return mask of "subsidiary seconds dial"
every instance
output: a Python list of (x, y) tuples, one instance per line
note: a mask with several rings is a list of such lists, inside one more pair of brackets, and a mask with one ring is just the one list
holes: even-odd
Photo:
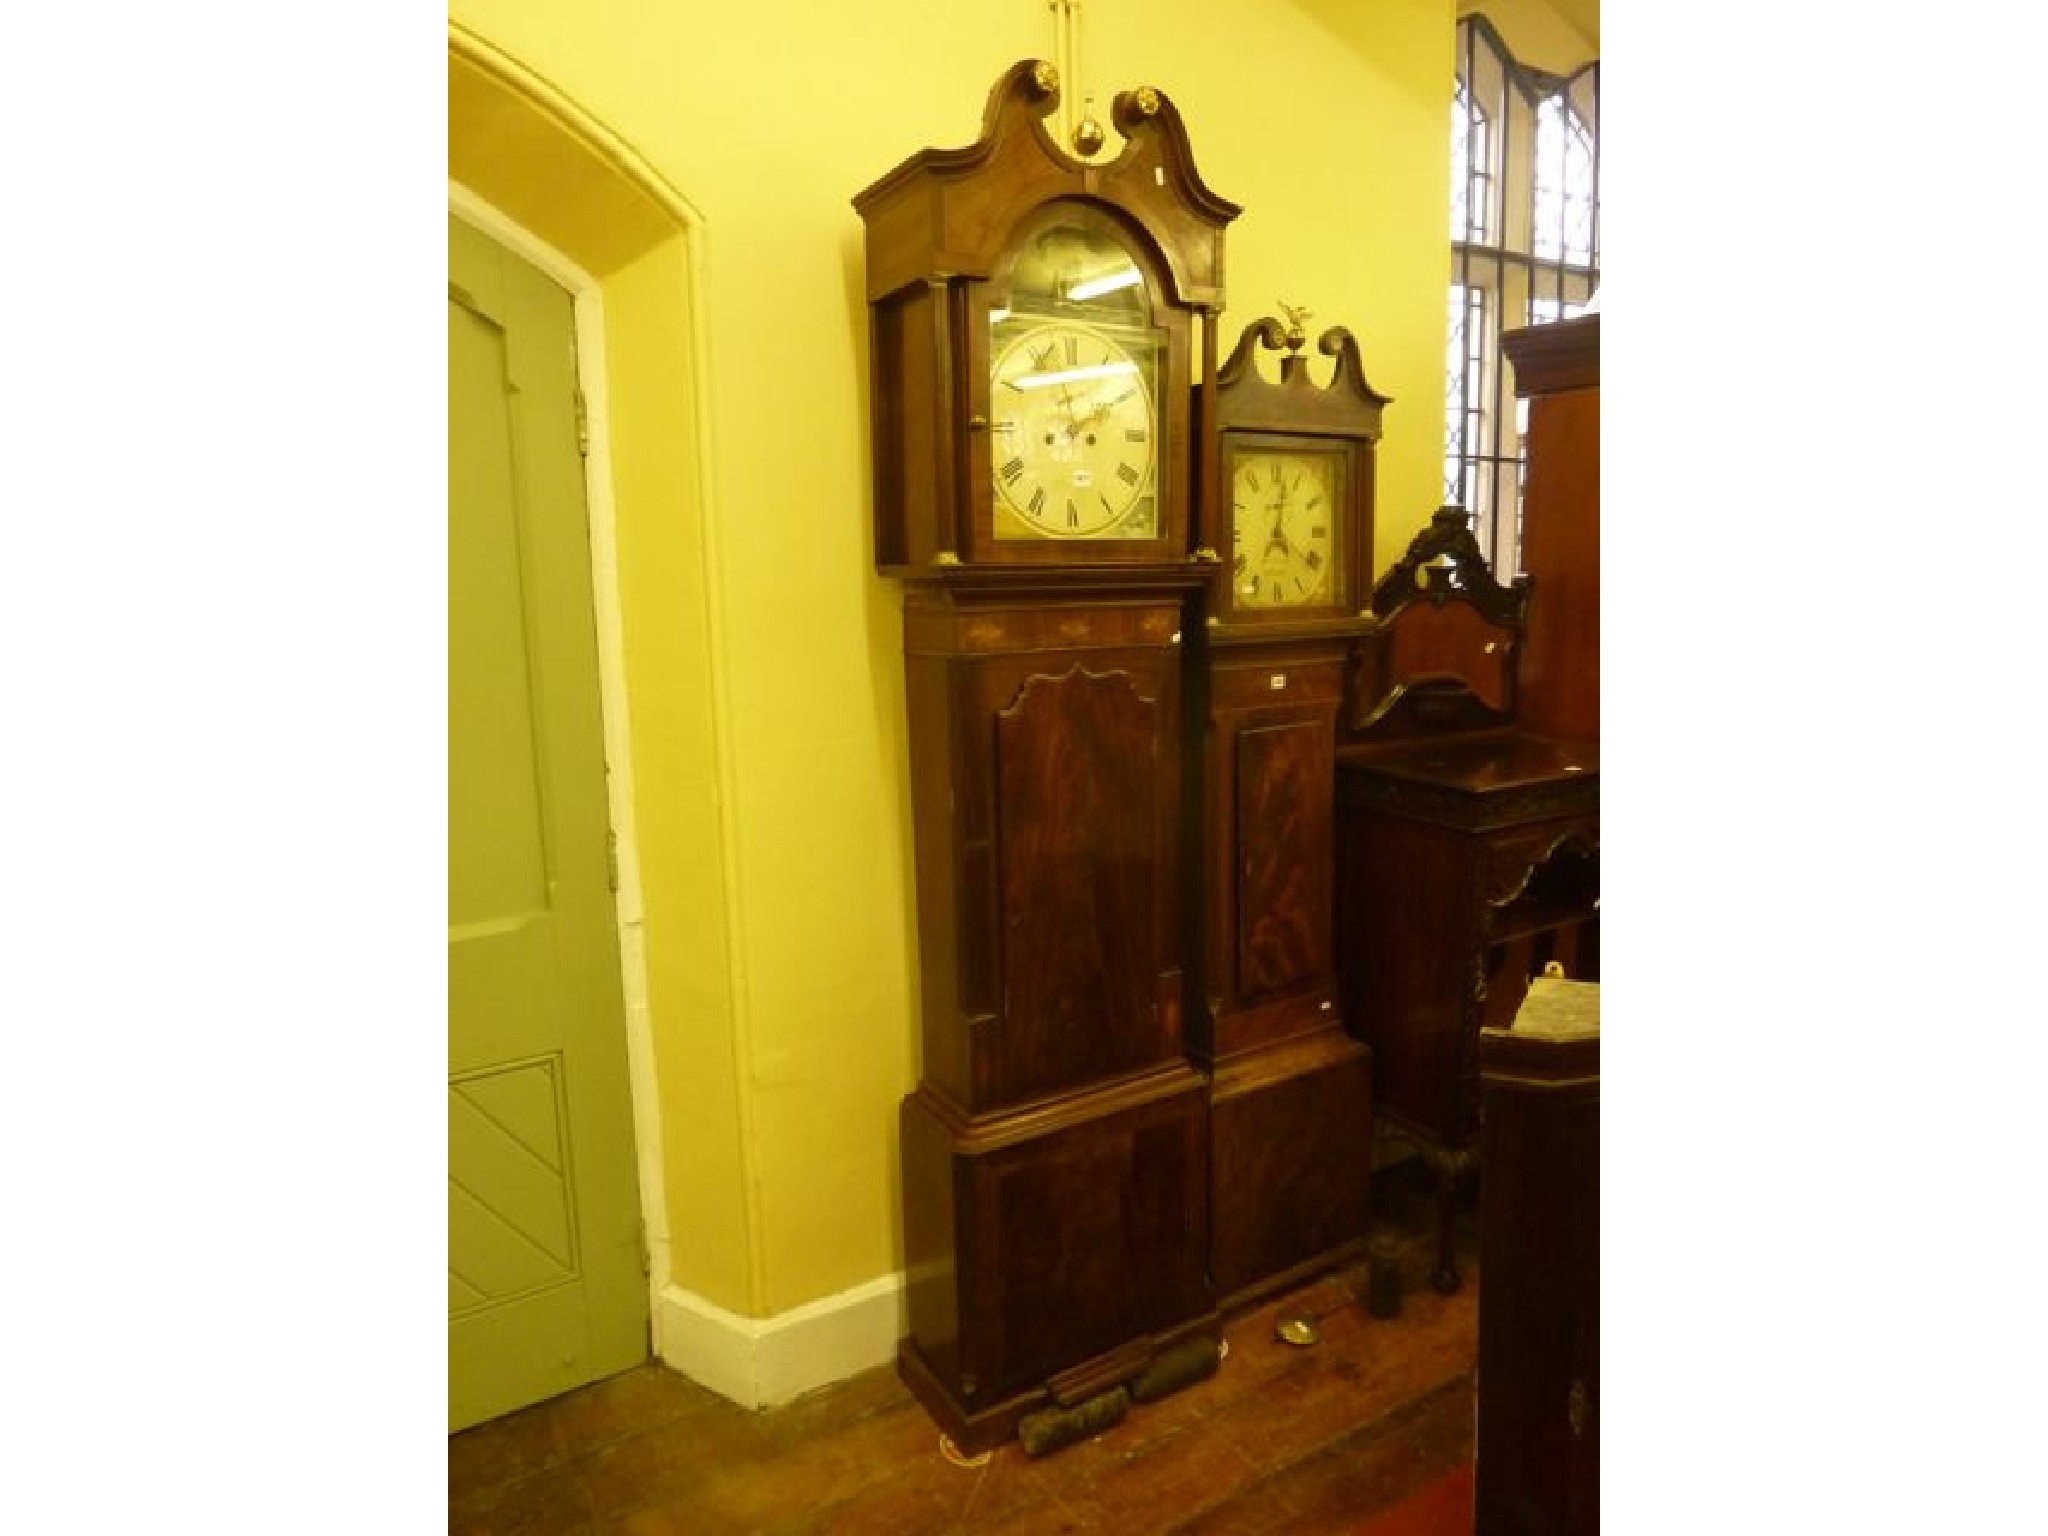
[(1149, 372), (1113, 334), (1086, 324), (1063, 321), (1034, 324), (998, 336), (990, 387), (991, 455), (994, 490), (999, 502), (1019, 519), (1018, 535), (1059, 538), (1152, 537), (1157, 527), (1154, 483), (1156, 416)]
[(1339, 489), (1340, 465), (1329, 453), (1273, 452), (1238, 453), (1232, 471), (1233, 592), (1240, 608), (1318, 606), (1331, 602), (1335, 547), (1332, 533)]

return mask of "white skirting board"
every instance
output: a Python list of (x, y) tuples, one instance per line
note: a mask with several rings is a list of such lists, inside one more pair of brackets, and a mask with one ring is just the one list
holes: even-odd
[(898, 1341), (908, 1332), (903, 1301), (904, 1277), (894, 1273), (766, 1319), (743, 1318), (673, 1284), (663, 1289), (657, 1334), (660, 1356), (666, 1364), (716, 1393), (749, 1408), (766, 1408), (894, 1360)]

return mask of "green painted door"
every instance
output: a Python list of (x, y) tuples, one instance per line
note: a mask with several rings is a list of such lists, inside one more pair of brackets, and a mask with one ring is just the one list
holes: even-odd
[(609, 832), (583, 475), (578, 439), (571, 297), (557, 285), (464, 223), (449, 219), (449, 1144), (450, 1428), (457, 1429), (637, 1364), (648, 1356), (648, 1316), (608, 842)]

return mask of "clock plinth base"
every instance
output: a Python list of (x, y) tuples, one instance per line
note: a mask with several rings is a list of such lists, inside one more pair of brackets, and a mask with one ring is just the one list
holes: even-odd
[(1208, 1084), (1182, 1059), (1082, 1093), (975, 1116), (926, 1088), (907, 1096), (901, 1108), (906, 1266), (906, 1379), (958, 1445), (1005, 1438), (1018, 1416), (1051, 1400), (1064, 1408), (1139, 1375), (1159, 1351), (1213, 1327), (1216, 1314), (1208, 1278)]
[(1317, 1034), (1253, 1051), (1218, 1066), (1212, 1086), (1211, 1129), (1213, 1278), (1223, 1310), (1233, 1311), (1285, 1287), (1340, 1265), (1363, 1251), (1370, 1216), (1371, 1126), (1370, 1051), (1334, 1024)]
[(950, 1442), (963, 1453), (971, 1456), (990, 1451), (1014, 1438), (1019, 1420), (1049, 1403), (1050, 1395), (1042, 1387), (1024, 1391), (996, 1404), (971, 1411), (955, 1401), (921, 1353), (914, 1338), (899, 1340), (896, 1369), (901, 1380)]
[[(899, 1378), (942, 1432), (961, 1453), (972, 1456), (993, 1450), (1017, 1437), (1019, 1422), (1035, 1412), (1072, 1407), (1089, 1399), (1041, 1385), (1020, 1391), (997, 1403), (970, 1410), (957, 1401), (924, 1358), (914, 1339), (900, 1340), (896, 1364)], [(1099, 1363), (1109, 1368), (1100, 1373), (1111, 1383), (1104, 1391), (1136, 1381), (1155, 1365), (1192, 1341), (1199, 1340), (1220, 1355), (1222, 1326), (1220, 1315), (1212, 1312), (1148, 1343), (1140, 1353), (1120, 1349), (1099, 1362), (1085, 1362), (1082, 1370)], [(1141, 1398), (1134, 1396), (1132, 1412), (1144, 1412), (1144, 1406), (1165, 1393)], [(1210, 1372), (1185, 1384), (1194, 1385)]]

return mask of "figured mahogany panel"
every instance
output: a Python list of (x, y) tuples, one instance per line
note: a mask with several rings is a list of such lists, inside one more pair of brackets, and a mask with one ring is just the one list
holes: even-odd
[(1330, 938), (1332, 758), (1343, 687), (1342, 640), (1272, 640), (1222, 644), (1211, 637), (1199, 669), (1207, 722), (1199, 834), (1203, 855), (1201, 988), (1187, 1043), (1200, 1060), (1213, 1061), (1335, 1022), (1335, 991)]
[(1283, 1283), (1366, 1236), (1370, 1210), (1372, 1103), (1369, 1052), (1352, 1038), (1335, 1029), (1249, 1056), (1216, 1072), (1211, 1113), (1211, 1163), (1214, 1189), (1212, 1267), (1219, 1303), (1228, 1308)]
[(1236, 991), (1247, 1002), (1327, 976), (1330, 965), (1330, 878), (1327, 852), (1332, 834), (1332, 759), (1335, 732), (1330, 719), (1315, 718), (1244, 729), (1237, 734), (1235, 845), (1240, 855), (1236, 895)]
[(1163, 1333), (1212, 1309), (1205, 1271), (1207, 1252), (1208, 1113), (1203, 1083), (1188, 1073), (1172, 1095), (1108, 1113), (1084, 1112), (1027, 1139), (963, 1155), (959, 1171), (972, 1216), (963, 1239), (963, 1294), (971, 1322), (963, 1361), (962, 1396), (972, 1405), (1030, 1386), (1142, 1336)]
[[(1179, 761), (1181, 579), (1165, 590), (1041, 594), (1033, 588), (911, 588), (905, 602), (906, 691), (916, 852), (923, 1082), (973, 1112), (1181, 1055)], [(1079, 900), (1110, 911), (1105, 931), (1070, 909)], [(1075, 1027), (1060, 1026), (1059, 993), (1071, 987)], [(1130, 1006), (1139, 965), (1147, 967), (1146, 1006)], [(1138, 882), (1147, 894), (1128, 901), (1119, 893), (1125, 880)], [(1099, 806), (1106, 798), (1115, 807), (1105, 842)], [(1106, 965), (1115, 978), (1107, 993), (1097, 972)], [(1038, 927), (1052, 928), (1051, 952)], [(1106, 1037), (1092, 1023), (1111, 1018)]]
[(1034, 674), (996, 721), (997, 884), (1005, 923), (1001, 934), (1002, 1024), (990, 1063), (997, 1101), (1012, 1101), (1087, 1083), (1151, 1063), (1162, 1053), (1158, 1011), (1155, 897), (1161, 748), (1166, 747), (1158, 703), (1141, 696), (1130, 673), (1097, 674), (1077, 663), (1061, 675)]

